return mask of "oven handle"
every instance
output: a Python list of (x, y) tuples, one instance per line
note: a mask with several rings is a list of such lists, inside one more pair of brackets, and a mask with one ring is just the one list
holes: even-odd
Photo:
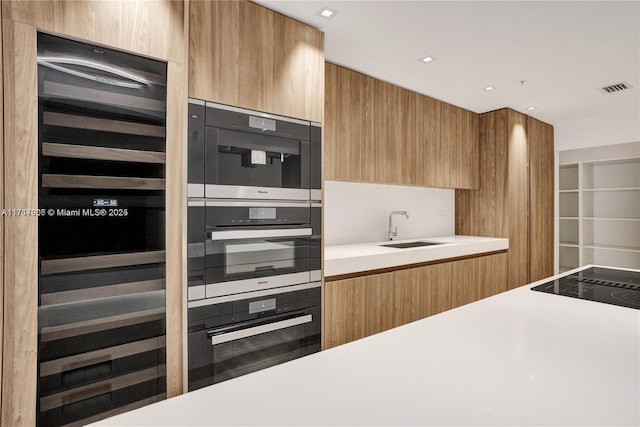
[(211, 345), (215, 345), (224, 343), (261, 334), (304, 324), (312, 322), (313, 318), (311, 314), (307, 314), (302, 316), (248, 328), (211, 336)]
[(211, 240), (215, 241), (222, 240), (258, 238), (280, 237), (299, 236), (312, 236), (312, 228), (297, 228), (295, 229), (279, 229), (257, 230), (253, 229), (249, 230), (239, 230), (217, 231), (211, 232)]

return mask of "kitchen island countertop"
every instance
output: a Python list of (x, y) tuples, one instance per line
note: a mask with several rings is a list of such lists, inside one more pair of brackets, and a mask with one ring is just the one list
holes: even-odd
[(640, 425), (640, 310), (532, 291), (530, 287), (549, 280), (545, 279), (489, 298), (344, 345), (154, 404), (96, 423), (100, 426), (276, 425), (280, 426), (327, 425), (373, 426), (378, 425), (448, 425), (589, 426)]
[[(403, 240), (330, 246), (325, 246), (324, 259), (324, 273), (325, 277), (335, 276), (414, 264), (437, 261), (460, 257), (477, 255), (490, 252), (507, 250), (509, 246), (508, 239), (503, 238), (455, 235), (451, 236), (426, 237)], [(438, 245), (401, 249), (382, 246), (393, 243), (413, 242), (420, 241), (439, 243)]]

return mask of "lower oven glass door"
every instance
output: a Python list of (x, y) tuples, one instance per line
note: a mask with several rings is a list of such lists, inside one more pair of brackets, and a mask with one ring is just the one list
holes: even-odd
[(309, 309), (261, 318), (252, 321), (211, 330), (196, 331), (190, 334), (190, 348), (189, 391), (253, 372), (320, 351), (321, 328), (320, 323), (320, 307), (314, 307)]

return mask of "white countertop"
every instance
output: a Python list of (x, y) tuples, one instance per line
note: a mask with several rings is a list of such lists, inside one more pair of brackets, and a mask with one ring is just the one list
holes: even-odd
[[(458, 257), (508, 249), (508, 239), (500, 238), (455, 235), (451, 236), (427, 237), (404, 240), (357, 244), (330, 246), (325, 246), (324, 259), (324, 273), (325, 277), (398, 266)], [(443, 243), (438, 245), (403, 249), (385, 247), (380, 245), (392, 243), (400, 243), (412, 241), (421, 241)]]
[(377, 425), (556, 426), (640, 426), (640, 310), (531, 291), (532, 284), (357, 341), (151, 405), (96, 423), (101, 426), (276, 425), (280, 426), (327, 425), (373, 426)]

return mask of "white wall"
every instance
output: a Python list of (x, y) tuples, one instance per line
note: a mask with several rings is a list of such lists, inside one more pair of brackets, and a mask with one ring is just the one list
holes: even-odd
[(562, 123), (554, 125), (554, 138), (557, 151), (561, 151), (582, 148), (625, 143), (640, 141), (640, 116), (637, 111), (626, 111), (618, 113)]
[(394, 223), (398, 228), (398, 237), (394, 240), (451, 235), (455, 235), (455, 192), (451, 189), (444, 189), (332, 181), (324, 181), (324, 233), (326, 245), (333, 245), (387, 241), (389, 211), (404, 210), (409, 213), (410, 219), (394, 215)]

